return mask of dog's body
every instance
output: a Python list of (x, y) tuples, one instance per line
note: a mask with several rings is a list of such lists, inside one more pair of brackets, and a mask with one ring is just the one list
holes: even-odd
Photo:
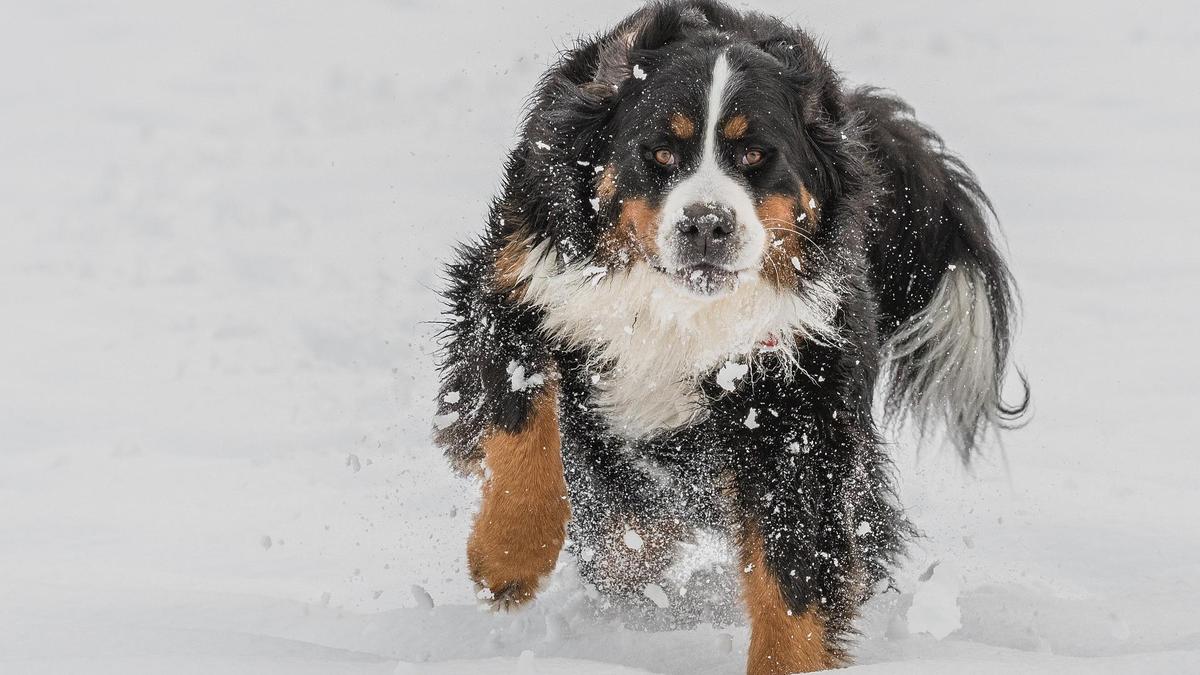
[(854, 612), (900, 551), (908, 526), (895, 503), (872, 409), (881, 371), (886, 412), (910, 412), (922, 426), (941, 417), (965, 459), (988, 426), (1024, 410), (1004, 408), (999, 395), (1007, 356), (1012, 283), (987, 228), (987, 201), (968, 170), (898, 101), (868, 89), (847, 92), (809, 37), (772, 19), (706, 1), (649, 5), (603, 36), (568, 52), (542, 81), (483, 238), (463, 248), (450, 270), (449, 309), (437, 438), (459, 470), (484, 477), (482, 507), (468, 546), (470, 573), (500, 607), (531, 600), (568, 537), (583, 574), (603, 590), (641, 590), (669, 565), (674, 541), (699, 525), (723, 529), (736, 541), (752, 633), (749, 669), (755, 675), (813, 670), (841, 664)]

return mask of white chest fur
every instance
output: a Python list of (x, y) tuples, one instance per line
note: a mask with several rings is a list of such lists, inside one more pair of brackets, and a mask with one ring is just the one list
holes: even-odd
[[(596, 395), (593, 403), (603, 410), (613, 431), (633, 439), (646, 437), (703, 419), (706, 406), (698, 387), (699, 378), (728, 361), (750, 365), (755, 351), (768, 341), (787, 354), (793, 353), (798, 339), (832, 339), (835, 331), (830, 324), (838, 297), (829, 285), (819, 285), (803, 294), (782, 291), (753, 274), (742, 279), (735, 291), (716, 298), (699, 298), (676, 286), (675, 282), (642, 262), (616, 272), (590, 265), (558, 265), (553, 252), (545, 253), (544, 244), (532, 251), (522, 276), (528, 283), (524, 298), (545, 310), (544, 326), (550, 335), (573, 347), (586, 348), (601, 374), (595, 381)], [(719, 378), (722, 385), (736, 386), (737, 378)], [(733, 372), (745, 378), (745, 370), (734, 368)]]

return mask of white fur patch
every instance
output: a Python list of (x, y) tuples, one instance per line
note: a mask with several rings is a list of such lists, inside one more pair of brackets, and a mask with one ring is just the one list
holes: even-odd
[(772, 350), (791, 354), (799, 340), (836, 341), (836, 331), (831, 322), (840, 299), (833, 283), (812, 284), (799, 294), (782, 290), (753, 273), (742, 275), (735, 290), (714, 298), (701, 298), (680, 287), (677, 282), (643, 262), (634, 263), (629, 269), (612, 271), (598, 279), (585, 262), (562, 266), (546, 241), (531, 249), (520, 277), (528, 282), (523, 299), (545, 310), (544, 327), (550, 335), (572, 347), (589, 349), (594, 365), (604, 373), (595, 381), (595, 404), (605, 412), (612, 430), (629, 438), (643, 438), (703, 419), (707, 408), (697, 386), (700, 377), (728, 361), (752, 363), (760, 345), (773, 339), (778, 345)]

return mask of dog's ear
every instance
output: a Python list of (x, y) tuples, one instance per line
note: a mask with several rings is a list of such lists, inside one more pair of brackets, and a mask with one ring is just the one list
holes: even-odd
[(799, 98), (802, 116), (807, 123), (817, 120), (836, 120), (842, 116), (840, 92), (840, 83), (835, 76), (831, 78), (833, 71), (825, 65), (823, 54), (813, 42), (805, 37), (798, 40), (780, 36), (773, 36), (756, 43), (759, 48), (779, 61), (782, 65), (781, 74), (789, 81)]
[(637, 25), (626, 31), (616, 33), (601, 44), (597, 59), (597, 68), (592, 81), (584, 85), (590, 92), (603, 96), (610, 94), (616, 90), (620, 84), (632, 75), (630, 55), (639, 32)]
[(685, 18), (678, 7), (668, 5), (652, 5), (624, 25), (619, 27), (601, 43), (598, 53), (596, 71), (592, 81), (582, 86), (590, 93), (604, 97), (610, 96), (618, 90), (621, 84), (633, 77), (633, 56), (640, 52), (656, 50), (678, 39), (682, 34)]

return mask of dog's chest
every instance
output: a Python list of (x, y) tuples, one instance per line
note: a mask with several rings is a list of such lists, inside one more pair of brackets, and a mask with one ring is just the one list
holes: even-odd
[(779, 343), (774, 335), (790, 329), (787, 323), (756, 302), (757, 288), (743, 288), (742, 294), (698, 305), (695, 298), (680, 298), (677, 290), (661, 285), (661, 275), (653, 272), (641, 278), (636, 274), (622, 276), (577, 292), (574, 303), (547, 305), (544, 322), (548, 331), (587, 351), (589, 357), (588, 406), (601, 414), (612, 432), (629, 439), (644, 439), (697, 422), (705, 418), (709, 404), (700, 383), (715, 374), (720, 387), (731, 391), (747, 376), (754, 355), (769, 343)]
[(591, 266), (563, 267), (550, 254), (538, 255), (522, 275), (528, 280), (524, 299), (542, 310), (542, 327), (550, 337), (588, 354), (592, 393), (587, 404), (602, 414), (613, 432), (631, 439), (650, 437), (704, 419), (708, 403), (699, 387), (704, 378), (714, 376), (720, 388), (731, 391), (744, 383), (756, 354), (766, 347), (792, 355), (799, 340), (811, 335), (829, 335), (832, 302), (827, 297), (812, 298), (779, 289), (753, 274), (742, 280), (734, 291), (717, 298), (698, 298), (680, 291), (669, 278), (641, 262), (619, 272)]
[(629, 439), (640, 439), (688, 425), (704, 418), (707, 408), (707, 401), (699, 386), (700, 374), (677, 363), (674, 368), (663, 362), (649, 363), (642, 358), (616, 359), (591, 377), (589, 406), (603, 415), (608, 427), (612, 432)]

